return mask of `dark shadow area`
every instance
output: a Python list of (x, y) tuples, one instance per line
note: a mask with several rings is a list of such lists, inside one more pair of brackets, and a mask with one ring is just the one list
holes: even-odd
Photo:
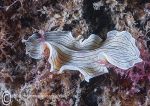
[(82, 103), (83, 101), (86, 105), (87, 106), (98, 106), (97, 102), (99, 95), (101, 95), (103, 92), (103, 90), (99, 87), (105, 85), (109, 85), (110, 83), (109, 76), (110, 78), (109, 74), (103, 74), (103, 75), (96, 77), (95, 77), (89, 80), (91, 81), (87, 82), (84, 82), (86, 81), (81, 82), (80, 87), (81, 85), (81, 88), (85, 89), (85, 88), (87, 89), (82, 91), (84, 92), (81, 93)]
[(106, 32), (112, 29), (113, 29), (114, 26), (112, 22), (110, 14), (104, 9), (106, 8), (102, 6), (99, 10), (94, 10), (93, 5), (94, 2), (97, 2), (94, 0), (84, 0), (83, 4), (83, 8), (84, 14), (83, 12), (83, 17), (86, 21), (88, 25), (89, 23), (89, 32), (88, 32), (89, 34), (92, 33), (96, 34), (101, 36), (102, 39), (106, 39)]

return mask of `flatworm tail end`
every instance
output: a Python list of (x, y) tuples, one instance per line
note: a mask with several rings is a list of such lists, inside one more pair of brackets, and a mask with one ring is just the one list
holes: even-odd
[(125, 31), (120, 32), (116, 31), (110, 31), (112, 32), (108, 32), (108, 38), (105, 42), (101, 48), (102, 49), (103, 49), (104, 54), (109, 63), (110, 63), (122, 69), (126, 69), (130, 68), (134, 66), (134, 64), (141, 62), (143, 60), (140, 57), (140, 52), (137, 47), (135, 43), (135, 40), (129, 32)]

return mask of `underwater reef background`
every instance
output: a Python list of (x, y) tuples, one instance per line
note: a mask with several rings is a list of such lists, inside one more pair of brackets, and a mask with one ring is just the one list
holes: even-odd
[[(11, 95), (11, 106), (75, 106), (150, 106), (150, 0), (0, 0), (0, 105), (3, 105), (2, 99), (4, 91), (9, 91)], [(110, 65), (108, 68), (109, 69), (109, 73), (96, 77), (91, 79), (89, 83), (83, 80), (82, 77), (78, 71), (70, 71), (68, 70), (61, 74), (54, 74), (49, 71), (51, 66), (45, 58), (41, 60), (36, 60), (31, 58), (25, 54), (25, 45), (21, 40), (26, 39), (34, 33), (40, 30), (47, 31), (71, 31), (75, 37), (82, 34), (86, 39), (91, 34), (99, 35), (105, 41), (107, 32), (112, 30), (125, 31), (123, 30), (130, 32), (137, 41), (137, 47), (139, 48), (143, 62), (137, 64), (133, 67), (127, 70), (122, 70), (116, 67)]]

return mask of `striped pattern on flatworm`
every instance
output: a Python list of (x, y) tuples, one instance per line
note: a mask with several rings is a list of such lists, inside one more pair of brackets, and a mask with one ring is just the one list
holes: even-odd
[(125, 70), (132, 67), (137, 63), (143, 61), (140, 57), (140, 53), (138, 49), (135, 44), (135, 40), (129, 32), (125, 31), (120, 32), (115, 30), (114, 30), (107, 33), (107, 38), (103, 43), (102, 40), (99, 36), (93, 34), (88, 37), (90, 38), (85, 39), (81, 36), (77, 38), (74, 38), (71, 33), (72, 32), (64, 31), (59, 31), (45, 32), (45, 33), (42, 38), (39, 34), (34, 34), (26, 40), (25, 44), (26, 46), (26, 53), (30, 56), (35, 59), (41, 59), (44, 55), (43, 56), (44, 49), (44, 45), (46, 45), (50, 52), (48, 60), (50, 62), (51, 66), (51, 71), (57, 70), (61, 72), (65, 70), (76, 70), (80, 71), (83, 75), (86, 81), (89, 81), (89, 79), (94, 77), (108, 72), (105, 62), (104, 63), (102, 62), (106, 60), (111, 64)]

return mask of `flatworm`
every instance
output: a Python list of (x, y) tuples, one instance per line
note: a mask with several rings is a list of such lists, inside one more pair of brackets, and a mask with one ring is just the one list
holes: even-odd
[(101, 38), (94, 34), (90, 34), (89, 38), (85, 39), (81, 36), (77, 38), (74, 38), (71, 33), (72, 32), (66, 31), (57, 31), (45, 32), (42, 38), (39, 34), (34, 34), (28, 38), (25, 42), (26, 48), (26, 54), (35, 59), (40, 59), (44, 57), (45, 55), (44, 56), (45, 49), (49, 49), (46, 53), (48, 57), (48, 60), (51, 65), (51, 71), (56, 70), (57, 70), (61, 73), (65, 70), (76, 70), (80, 71), (83, 75), (86, 81), (89, 81), (89, 79), (102, 74), (107, 73), (108, 73), (108, 71), (106, 67), (106, 60), (111, 64), (125, 70), (135, 66), (133, 65), (143, 60), (140, 57), (140, 53), (137, 47), (136, 48), (135, 40), (129, 32), (125, 31), (120, 32), (115, 30), (114, 30), (107, 33), (107, 38), (103, 43)]

